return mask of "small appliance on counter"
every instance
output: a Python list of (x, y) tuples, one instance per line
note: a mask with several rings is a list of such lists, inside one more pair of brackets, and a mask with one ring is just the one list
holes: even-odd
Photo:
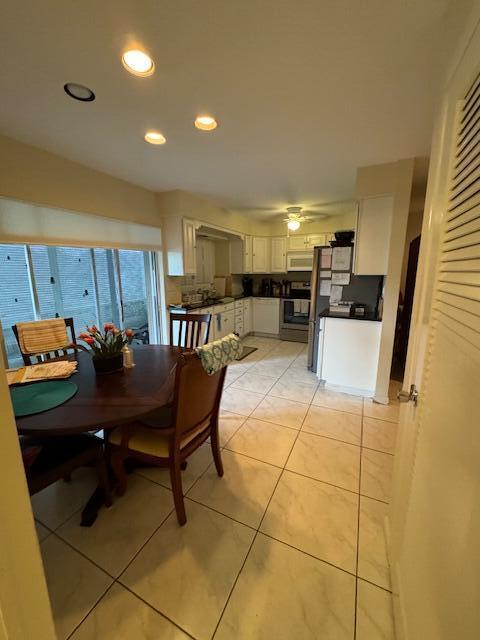
[(291, 289), (291, 284), (289, 280), (283, 280), (282, 283), (282, 289), (281, 296), (285, 298), (289, 298), (290, 297)]
[(339, 314), (347, 316), (351, 315), (351, 310), (354, 302), (348, 301), (339, 301), (336, 303), (330, 303), (329, 308), (330, 313), (335, 314)]
[(242, 279), (243, 294), (246, 298), (253, 295), (253, 278), (248, 276), (243, 276)]
[(264, 278), (261, 283), (260, 290), (260, 295), (263, 296), (268, 297), (272, 296), (272, 287), (273, 283), (271, 278)]
[(331, 247), (352, 246), (355, 234), (354, 230), (341, 230), (343, 231), (338, 231), (334, 233), (336, 239), (330, 242)]

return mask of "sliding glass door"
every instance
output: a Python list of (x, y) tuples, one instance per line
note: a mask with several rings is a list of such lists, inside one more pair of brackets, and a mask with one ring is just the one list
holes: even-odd
[(20, 354), (10, 327), (17, 322), (58, 317), (72, 317), (77, 334), (84, 330), (86, 326), (94, 324), (101, 326), (106, 322), (114, 322), (117, 326), (134, 329), (136, 341), (146, 344), (159, 341), (160, 332), (155, 265), (155, 257), (152, 253), (134, 250), (13, 245), (0, 245), (0, 315), (10, 367), (20, 363)]

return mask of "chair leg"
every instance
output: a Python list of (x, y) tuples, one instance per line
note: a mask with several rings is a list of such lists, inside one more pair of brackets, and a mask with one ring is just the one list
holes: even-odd
[(106, 506), (108, 507), (112, 505), (112, 497), (108, 475), (107, 467), (105, 458), (103, 455), (97, 459), (96, 466), (99, 484), (104, 496), (104, 501)]
[(182, 526), (186, 523), (186, 516), (184, 502), (182, 482), (181, 473), (180, 462), (177, 458), (170, 461), (170, 475), (176, 513), (179, 525)]
[(218, 419), (214, 425), (211, 430), (210, 439), (212, 452), (218, 476), (222, 477), (224, 474), (223, 464), (221, 458), (219, 443), (218, 424)]
[(116, 489), (116, 493), (120, 496), (124, 495), (126, 491), (127, 485), (127, 478), (124, 465), (124, 455), (119, 451), (112, 451), (110, 455), (110, 464), (114, 473), (117, 483)]

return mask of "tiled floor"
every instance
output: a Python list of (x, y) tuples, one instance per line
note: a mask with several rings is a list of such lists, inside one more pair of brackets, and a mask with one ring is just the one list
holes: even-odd
[(250, 336), (245, 342), (259, 349), (228, 369), (220, 425), (224, 478), (217, 477), (208, 445), (193, 455), (183, 476), (188, 524), (180, 529), (174, 514), (168, 471), (147, 467), (130, 476), (127, 494), (102, 512), (91, 529), (79, 528), (79, 512), (96, 482), (90, 470), (80, 470), (69, 484), (59, 483), (34, 497), (33, 505), (59, 639), (85, 640), (230, 639), (394, 640), (390, 586), (383, 529), (389, 498), (399, 405), (381, 406), (360, 398), (323, 390), (306, 367), (305, 345)]

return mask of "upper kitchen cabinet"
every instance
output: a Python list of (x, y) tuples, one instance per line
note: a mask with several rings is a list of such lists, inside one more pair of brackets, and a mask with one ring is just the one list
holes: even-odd
[(270, 251), (271, 247), (271, 239), (267, 237), (254, 236), (252, 239), (252, 273), (270, 273), (271, 267)]
[(360, 200), (357, 227), (355, 241), (355, 250), (354, 271), (355, 275), (386, 275), (388, 271), (388, 264), (391, 229), (393, 213), (393, 196), (387, 195), (365, 198)]
[(311, 250), (316, 246), (323, 246), (328, 245), (330, 240), (335, 238), (333, 233), (319, 233), (321, 234), (297, 235), (289, 236), (287, 240), (288, 242), (288, 252), (301, 251), (303, 252)]
[(252, 273), (253, 269), (253, 243), (252, 236), (246, 235), (244, 239), (243, 269), (244, 273)]
[(164, 241), (167, 255), (168, 275), (173, 276), (195, 275), (196, 271), (196, 233), (197, 225), (194, 221), (183, 218), (175, 217), (167, 217), (164, 221)]
[(287, 269), (286, 259), (286, 255), (287, 237), (273, 237), (271, 240), (271, 273), (286, 273)]

